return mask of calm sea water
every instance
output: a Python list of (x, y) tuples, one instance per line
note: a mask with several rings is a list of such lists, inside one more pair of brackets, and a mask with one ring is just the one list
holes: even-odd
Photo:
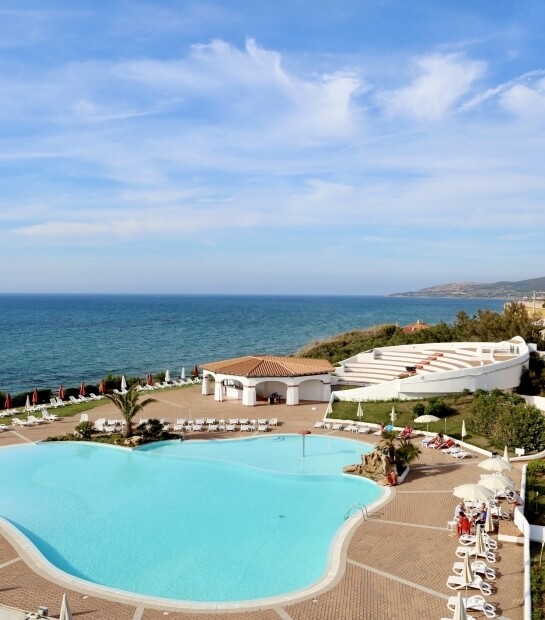
[(419, 319), (426, 322), (452, 321), (461, 308), (471, 315), (479, 309), (502, 310), (503, 300), (476, 300), (372, 297), (368, 296), (254, 296), (34, 295), (0, 295), (0, 390), (15, 393), (40, 388), (76, 385), (83, 381), (96, 384), (107, 373), (144, 376), (148, 373), (169, 370), (174, 375), (197, 364), (247, 354), (289, 354), (309, 342), (342, 332), (388, 322), (410, 323)]

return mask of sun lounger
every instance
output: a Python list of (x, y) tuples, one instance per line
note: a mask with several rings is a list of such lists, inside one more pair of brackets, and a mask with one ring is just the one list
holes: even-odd
[(344, 429), (344, 431), (349, 432), (357, 433), (358, 432), (358, 428), (357, 425), (353, 424), (349, 424), (351, 425), (347, 425)]
[(42, 418), (47, 421), (50, 422), (56, 421), (60, 420), (60, 417), (54, 414), (51, 414), (47, 409), (43, 409), (45, 410), (42, 410)]
[(236, 431), (236, 425), (234, 424), (228, 423), (230, 424), (226, 424), (225, 429), (227, 431)]
[(467, 457), (469, 458), (473, 458), (473, 454), (469, 452), (463, 450), (459, 450), (452, 453), (451, 456), (457, 459), (462, 459)]
[(207, 424), (216, 424), (216, 419), (214, 418), (207, 418), (206, 421)]
[(105, 428), (106, 420), (105, 418), (100, 418), (95, 421), (93, 426), (94, 430), (98, 431), (99, 432), (104, 432)]
[(325, 423), (323, 421), (319, 421), (319, 420), (314, 423), (314, 428), (323, 428), (325, 427)]
[(50, 398), (50, 406), (54, 408), (57, 408), (59, 406), (55, 397), (51, 397), (53, 398)]
[(243, 425), (248, 425), (249, 423), (249, 419), (245, 418), (240, 418), (240, 424)]
[(259, 424), (257, 428), (258, 432), (267, 432), (269, 428), (268, 425), (269, 424)]
[(483, 595), (488, 595), (492, 594), (492, 586), (488, 583), (483, 580), (479, 575), (474, 575), (473, 581), (469, 584), (465, 584), (462, 576), (458, 575), (452, 575), (447, 578), (447, 587), (454, 590), (460, 590), (466, 588), (479, 589)]
[(25, 420), (17, 418), (13, 418), (12, 421), (12, 425), (15, 426), (19, 426), (24, 427), (30, 426), (34, 425), (26, 420)]
[[(483, 532), (482, 534), (483, 542), (487, 548), (493, 550), (497, 550), (498, 546), (497, 541), (491, 538), (487, 533)], [(472, 534), (462, 534), (459, 538), (459, 542), (463, 545), (469, 546), (470, 545), (474, 545), (476, 542), (476, 535)]]
[[(465, 604), (466, 610), (470, 610), (479, 611), (485, 614), (489, 618), (495, 618), (497, 614), (495, 606), (485, 601), (483, 597), (479, 595), (475, 595), (470, 597), (462, 597)], [(449, 610), (454, 611), (457, 603), (457, 597), (449, 597), (448, 599), (447, 606)]]
[(210, 432), (217, 432), (219, 429), (218, 424), (209, 424), (207, 430)]
[[(488, 579), (492, 580), (496, 579), (496, 573), (495, 569), (487, 566), (483, 561), (478, 560), (471, 563), (471, 568), (474, 574), (476, 573), (484, 576)], [(464, 562), (455, 562), (453, 565), (453, 571), (455, 574), (462, 575), (464, 568)]]
[(370, 432), (370, 428), (365, 426), (359, 425), (358, 428), (358, 434), (369, 434)]
[(0, 423), (0, 432), (3, 432), (7, 430), (10, 430), (10, 426), (7, 425), (2, 423), (1, 425)]
[(202, 431), (203, 429), (203, 425), (198, 423), (196, 423), (192, 425), (192, 431)]
[(177, 418), (173, 428), (174, 431), (177, 431), (184, 430), (186, 425), (186, 419), (183, 419)]
[(203, 418), (199, 418), (195, 420), (195, 424), (202, 425), (206, 424), (205, 423), (205, 419)]
[(90, 397), (91, 400), (101, 400), (105, 397), (102, 395), (98, 395), (98, 396), (94, 393), (90, 393), (89, 397)]
[(44, 418), (36, 418), (38, 417), (32, 415), (28, 415), (27, 418), (27, 422), (28, 420), (29, 424), (34, 425), (40, 424), (45, 422), (46, 421), (42, 419)]
[(331, 428), (333, 429), (331, 430), (343, 430), (343, 425), (340, 423), (334, 423)]
[(467, 554), (471, 557), (482, 557), (487, 561), (494, 564), (497, 560), (496, 554), (486, 548), (482, 553), (477, 554), (474, 546), (464, 546), (462, 545), (457, 547), (456, 552), (456, 556), (462, 558)]
[(269, 421), (269, 426), (278, 426), (279, 422), (278, 418), (271, 418)]

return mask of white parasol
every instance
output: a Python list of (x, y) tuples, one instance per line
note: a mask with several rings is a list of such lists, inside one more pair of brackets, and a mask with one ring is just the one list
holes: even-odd
[(482, 502), (486, 502), (494, 497), (494, 492), (488, 488), (479, 484), (464, 484), (454, 488), (453, 495), (463, 500)]
[(431, 414), (424, 414), (414, 419), (414, 422), (420, 424), (426, 424), (426, 430), (428, 433), (429, 427), (429, 423), (433, 423), (438, 421), (441, 419)]

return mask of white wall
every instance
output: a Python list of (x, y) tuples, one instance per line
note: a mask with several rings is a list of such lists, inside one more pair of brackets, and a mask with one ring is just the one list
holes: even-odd
[(299, 384), (299, 400), (322, 401), (323, 397), (323, 384), (321, 380), (314, 379), (310, 379)]

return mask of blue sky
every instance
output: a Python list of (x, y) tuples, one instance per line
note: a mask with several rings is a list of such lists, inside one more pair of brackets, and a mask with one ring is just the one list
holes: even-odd
[(545, 275), (543, 232), (545, 228), (545, 6), (542, 0), (509, 2), (372, 0), (301, 0), (197, 2), (89, 0), (85, 1), (2, 0), (0, 14), (0, 292), (321, 293), (383, 294), (449, 282), (515, 280)]

